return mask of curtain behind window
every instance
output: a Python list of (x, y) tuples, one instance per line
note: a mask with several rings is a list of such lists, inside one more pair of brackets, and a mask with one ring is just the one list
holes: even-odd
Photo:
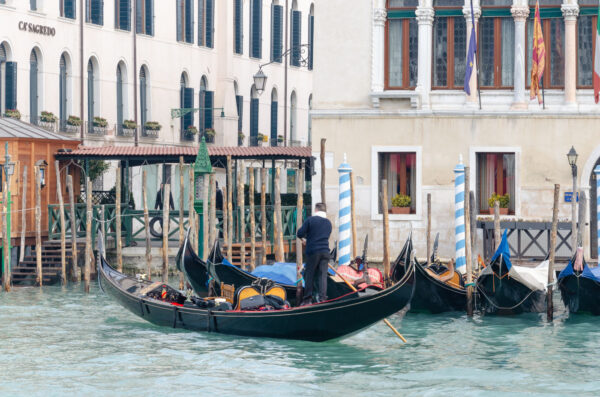
[(501, 42), (501, 82), (502, 86), (512, 86), (514, 82), (514, 48), (515, 40), (514, 21), (512, 17), (501, 19), (501, 33), (502, 31)]
[(403, 85), (402, 62), (403, 45), (402, 36), (403, 19), (396, 19), (394, 20), (389, 20), (388, 38), (389, 46), (388, 50), (389, 52), (389, 73), (388, 71), (389, 86), (395, 87), (399, 87)]

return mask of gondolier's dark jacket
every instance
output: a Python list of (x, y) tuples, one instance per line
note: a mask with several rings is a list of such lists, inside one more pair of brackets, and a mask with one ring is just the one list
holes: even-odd
[(329, 253), (329, 238), (332, 231), (332, 225), (329, 219), (318, 216), (312, 216), (307, 218), (297, 233), (297, 238), (306, 238), (307, 241), (305, 254), (308, 256), (321, 253)]

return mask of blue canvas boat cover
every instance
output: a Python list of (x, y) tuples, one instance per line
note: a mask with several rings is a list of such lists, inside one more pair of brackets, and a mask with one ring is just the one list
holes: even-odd
[(507, 231), (505, 228), (502, 238), (501, 242), (492, 258), (491, 263), (493, 263), (501, 254), (503, 257), (502, 259), (507, 269), (510, 270), (512, 266), (510, 259), (510, 251), (508, 242), (507, 237)]
[[(251, 273), (248, 272), (232, 264), (225, 258), (223, 258), (222, 263), (224, 265), (234, 267), (241, 271), (259, 278), (266, 278), (275, 281), (276, 283), (290, 285), (296, 285), (297, 280), (296, 273), (296, 263), (275, 263), (271, 265), (263, 265), (259, 266)], [(327, 269), (330, 275), (336, 275), (331, 269)]]
[[(584, 260), (584, 269), (580, 276), (600, 283), (600, 267), (590, 268)], [(573, 258), (566, 267), (561, 272), (558, 277), (559, 280), (569, 276), (576, 275), (573, 268)]]

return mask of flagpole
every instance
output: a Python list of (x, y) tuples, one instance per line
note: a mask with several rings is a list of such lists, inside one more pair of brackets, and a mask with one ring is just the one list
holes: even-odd
[[(478, 95), (479, 105), (479, 109), (482, 110), (481, 97), (480, 83), (480, 79), (479, 66), (477, 61), (476, 60), (477, 74), (477, 83)], [(478, 55), (478, 52), (477, 53)]]

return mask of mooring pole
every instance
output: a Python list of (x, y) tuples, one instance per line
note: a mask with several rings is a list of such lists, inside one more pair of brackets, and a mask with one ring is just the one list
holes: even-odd
[(548, 275), (547, 284), (548, 284), (547, 291), (547, 321), (553, 321), (553, 307), (552, 294), (553, 296), (554, 268), (558, 220), (558, 213), (559, 199), (560, 185), (555, 183), (554, 188), (553, 212), (552, 219), (552, 225), (550, 238), (549, 257)]

